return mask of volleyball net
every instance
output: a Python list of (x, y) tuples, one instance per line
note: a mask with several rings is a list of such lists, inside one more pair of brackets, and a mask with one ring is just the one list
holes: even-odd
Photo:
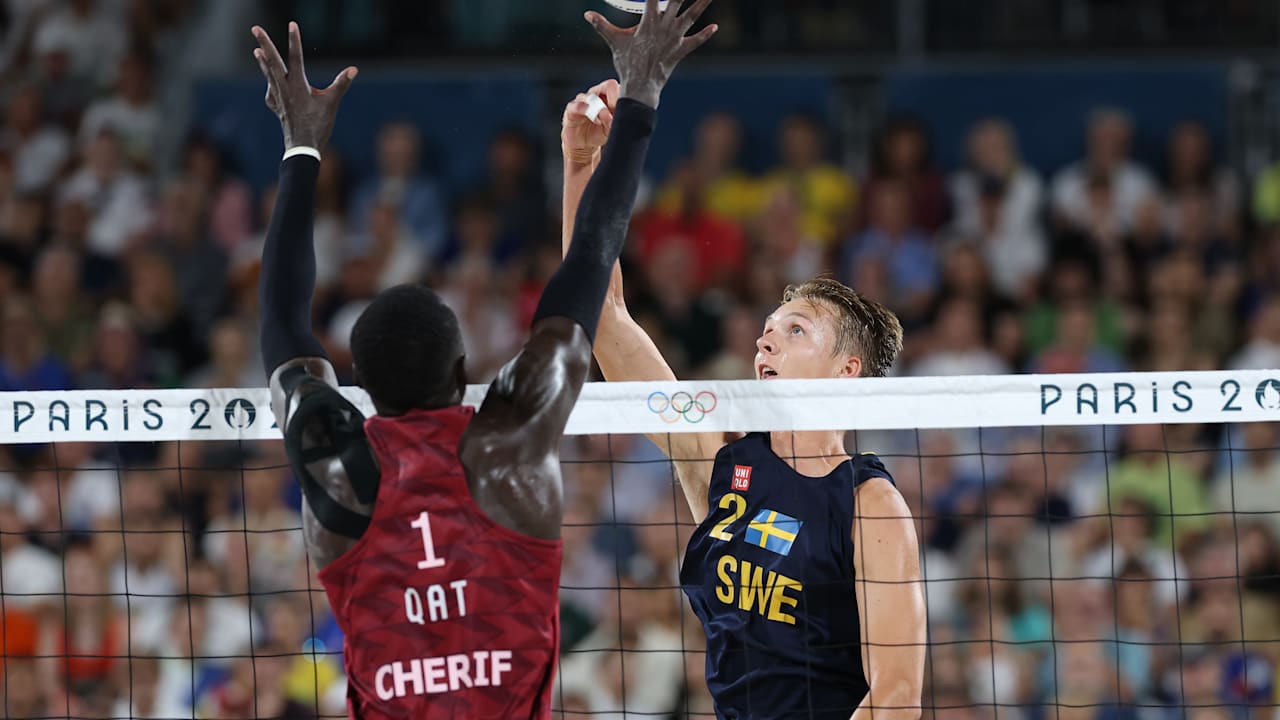
[[(1276, 717), (1280, 633), (1280, 371), (867, 379), (588, 384), (569, 422), (562, 454), (566, 491), (562, 593), (563, 651), (556, 692), (557, 717), (715, 717), (705, 681), (705, 638), (679, 588), (679, 563), (695, 524), (667, 459), (644, 435), (696, 432), (844, 431), (847, 451), (878, 453), (910, 507), (921, 544), (929, 631), (923, 702), (925, 717), (1003, 718)], [(346, 717), (340, 634), (304, 553), (299, 502), (265, 389), (37, 392), (0, 394), (0, 613), (5, 717)], [(373, 410), (359, 389), (343, 390), (368, 413)], [(465, 402), (478, 405), (486, 388), (471, 387)]]

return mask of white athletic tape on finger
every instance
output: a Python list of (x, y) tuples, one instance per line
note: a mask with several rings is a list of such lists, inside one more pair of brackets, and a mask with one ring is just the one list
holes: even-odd
[(588, 106), (585, 114), (590, 121), (595, 122), (602, 111), (607, 107), (605, 102), (597, 95), (589, 95), (587, 102)]

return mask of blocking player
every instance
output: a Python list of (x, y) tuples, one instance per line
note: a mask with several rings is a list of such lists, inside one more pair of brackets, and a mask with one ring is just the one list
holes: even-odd
[[(754, 433), (727, 445), (718, 432), (650, 436), (670, 458), (695, 518), (700, 522), (686, 550), (680, 581), (707, 635), (707, 682), (721, 720), (786, 718), (834, 720), (907, 719), (920, 716), (926, 636), (926, 617), (917, 541), (909, 509), (880, 460), (870, 453), (851, 457), (844, 451), (843, 432), (792, 432)], [(902, 328), (892, 312), (832, 279), (818, 278), (787, 289), (780, 306), (766, 319), (755, 359), (756, 379), (805, 378), (853, 378), (886, 375), (902, 345)], [(594, 346), (594, 354), (608, 381), (673, 381), (677, 379), (650, 338), (628, 312), (623, 295), (621, 271), (615, 267)], [(611, 81), (596, 86), (567, 105), (562, 122), (565, 174), (565, 218), (571, 218), (598, 161), (609, 129), (587, 117), (591, 94), (612, 105), (618, 86)], [(565, 227), (566, 244), (574, 229)]]
[(286, 146), (276, 202), (262, 256), (260, 345), (291, 464), (304, 492), (304, 536), (344, 636), (350, 718), (548, 718), (558, 646), (558, 594), (562, 487), (558, 456), (559, 440), (589, 368), (590, 350), (611, 268), (619, 256), (662, 89), (675, 65), (716, 30), (684, 36), (710, 0), (700, 0), (683, 16), (659, 13), (653, 0), (638, 26), (609, 42), (625, 89), (610, 117), (614, 138), (605, 149), (598, 176), (584, 192), (577, 232), (563, 263), (543, 292), (525, 349), (498, 374), (478, 411), (462, 406), (464, 353), (456, 317), (429, 288), (414, 285), (394, 287), (376, 296), (352, 330), (353, 372), (372, 399), (377, 414), (367, 419), (337, 391), (334, 370), (311, 330), (310, 311), (315, 272), (312, 225), (320, 151), (330, 137), (340, 100), (357, 73), (348, 67), (324, 91), (312, 88), (306, 78), (298, 26), (290, 24), (288, 65), (261, 27), (252, 30), (261, 47), (253, 51), (268, 81), (267, 104), (280, 118)]

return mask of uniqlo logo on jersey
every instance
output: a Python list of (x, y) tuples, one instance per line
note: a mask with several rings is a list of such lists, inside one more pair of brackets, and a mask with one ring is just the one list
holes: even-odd
[(732, 487), (733, 491), (749, 491), (752, 470), (750, 466), (735, 465), (733, 472)]

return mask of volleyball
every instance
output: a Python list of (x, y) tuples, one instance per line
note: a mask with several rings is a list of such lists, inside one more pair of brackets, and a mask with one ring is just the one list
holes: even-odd
[[(605, 2), (611, 6), (624, 11), (636, 14), (643, 14), (646, 3), (645, 0), (605, 0)], [(665, 12), (669, 0), (659, 0), (659, 8)]]

